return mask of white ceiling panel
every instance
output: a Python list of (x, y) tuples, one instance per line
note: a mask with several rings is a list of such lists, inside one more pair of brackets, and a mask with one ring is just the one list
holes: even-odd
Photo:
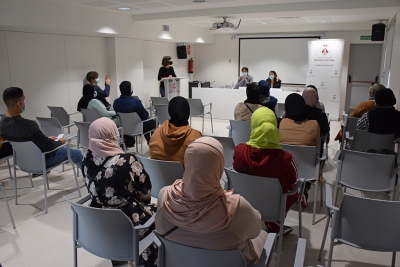
[(145, 9), (160, 8), (166, 7), (170, 7), (171, 6), (163, 3), (157, 2), (148, 2), (146, 3), (142, 3), (136, 4), (134, 5)]
[(102, 1), (93, 1), (91, 2), (87, 2), (83, 3), (83, 4), (95, 7), (108, 7), (118, 5), (114, 2)]

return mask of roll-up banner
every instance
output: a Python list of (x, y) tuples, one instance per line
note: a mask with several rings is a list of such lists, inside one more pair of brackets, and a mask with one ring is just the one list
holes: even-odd
[(323, 40), (308, 41), (308, 70), (306, 83), (309, 85), (313, 85), (318, 88), (319, 100), (324, 104), (326, 112), (329, 112), (329, 117), (334, 120), (338, 120), (340, 113), (339, 109), (340, 107), (340, 92), (342, 73), (342, 67), (344, 44), (344, 39), (321, 39)]

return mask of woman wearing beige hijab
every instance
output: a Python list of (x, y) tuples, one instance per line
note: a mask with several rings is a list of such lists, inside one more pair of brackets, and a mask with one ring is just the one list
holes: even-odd
[(216, 140), (210, 137), (203, 137), (196, 140), (189, 145), (185, 153), (185, 172), (183, 178), (178, 180), (172, 185), (164, 188), (160, 191), (158, 199), (158, 211), (156, 215), (156, 229), (159, 234), (172, 241), (189, 246), (214, 250), (221, 250), (240, 249), (248, 265), (254, 264), (258, 262), (262, 253), (264, 244), (268, 235), (265, 231), (261, 230), (263, 226), (259, 212), (253, 208), (243, 197), (233, 194), (233, 190), (227, 191), (223, 190), (220, 184), (220, 179), (224, 170), (223, 146)]

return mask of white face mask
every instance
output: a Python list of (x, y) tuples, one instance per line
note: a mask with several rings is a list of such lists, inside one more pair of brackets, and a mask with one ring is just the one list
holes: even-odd
[(98, 78), (95, 80), (96, 82), (97, 85), (100, 81), (100, 79)]
[[(23, 102), (24, 104), (23, 108), (22, 108), (18, 105), (21, 109), (21, 113), (23, 113), (26, 109), (26, 105), (25, 101)], [(21, 102), (22, 102), (22, 101), (21, 100)]]
[(275, 76), (274, 75), (270, 75), (269, 77), (271, 80), (274, 79)]
[(246, 72), (242, 72), (241, 76), (244, 77), (242, 76), (247, 76), (247, 73)]

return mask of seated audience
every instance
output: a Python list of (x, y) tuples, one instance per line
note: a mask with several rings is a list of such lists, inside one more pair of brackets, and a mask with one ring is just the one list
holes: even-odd
[(239, 89), (239, 87), (244, 87), (248, 84), (253, 82), (253, 77), (248, 73), (248, 69), (247, 67), (243, 67), (241, 71), (242, 71), (242, 73), (238, 79), (238, 80), (234, 88), (235, 89)]
[(115, 112), (116, 111), (108, 111), (104, 105), (101, 101), (95, 98), (97, 94), (97, 90), (96, 92), (94, 85), (88, 84), (83, 87), (83, 95), (79, 101), (78, 104), (77, 110), (81, 112), (81, 109), (90, 109), (97, 110), (102, 117), (107, 117), (113, 120), (117, 125), (119, 124), (117, 116)]
[(264, 244), (267, 238), (267, 233), (262, 230), (260, 213), (252, 207), (246, 199), (237, 194), (233, 194), (233, 190), (226, 191), (222, 189), (220, 182), (221, 177), (224, 171), (224, 157), (222, 145), (216, 140), (210, 137), (202, 137), (191, 143), (185, 153), (186, 169), (183, 178), (175, 181), (173, 185), (165, 187), (160, 191), (158, 199), (158, 210), (155, 223), (157, 232), (173, 242), (189, 246), (213, 250), (223, 250), (240, 249), (248, 265), (254, 264), (258, 262), (262, 253)]
[[(274, 112), (267, 108), (261, 107), (254, 112), (251, 119), (251, 133), (250, 140), (245, 144), (239, 144), (235, 149), (233, 159), (233, 168), (238, 172), (258, 176), (272, 178), (277, 178), (280, 182), (283, 193), (288, 192), (293, 188), (297, 180), (297, 165), (291, 153), (284, 151), (280, 145), (281, 138), (277, 126), (277, 120)], [(288, 211), (293, 204), (298, 200), (300, 194), (296, 193), (295, 195), (289, 196), (287, 198), (286, 210)], [(278, 225), (272, 222), (266, 222), (268, 231), (278, 233), (280, 229)], [(290, 233), (293, 229), (287, 226), (284, 230), (284, 234)]]
[(325, 112), (325, 108), (323, 103), (319, 101), (318, 89), (313, 85), (307, 85), (306, 88), (314, 88), (312, 89), (316, 90), (317, 94), (317, 102), (316, 107), (320, 109), (324, 112)]
[(260, 94), (258, 86), (256, 83), (251, 83), (246, 85), (246, 91), (247, 99), (243, 102), (238, 103), (235, 108), (234, 113), (234, 118), (235, 120), (244, 121), (250, 121), (252, 115), (255, 110), (261, 107), (260, 96)]
[(0, 159), (7, 157), (13, 154), (13, 149), (10, 143), (9, 142), (1, 143), (5, 141), (0, 132)]
[[(107, 118), (99, 118), (90, 125), (89, 132), (89, 148), (82, 164), (82, 173), (87, 188), (91, 197), (90, 207), (109, 209), (121, 209), (132, 221), (134, 226), (143, 225), (156, 211), (156, 207), (151, 202), (151, 183), (150, 178), (144, 169), (140, 161), (136, 158), (135, 154), (128, 153), (124, 153), (119, 146), (120, 136), (117, 128), (114, 122)], [(140, 257), (146, 266), (154, 266), (156, 249), (151, 246), (151, 253), (147, 253), (149, 257)], [(140, 240), (147, 236), (155, 227), (145, 229), (139, 232), (139, 238)]]
[(202, 136), (200, 132), (190, 127), (188, 122), (190, 111), (189, 103), (186, 99), (180, 96), (178, 96), (171, 99), (168, 106), (168, 112), (171, 120), (166, 120), (161, 126), (155, 130), (149, 142), (150, 156), (152, 159), (168, 161), (180, 161), (184, 167), (184, 158), (185, 152), (189, 144)]
[(368, 111), (358, 120), (356, 129), (363, 130), (373, 133), (378, 134), (395, 134), (395, 139), (400, 138), (400, 111), (395, 110), (394, 106), (396, 103), (396, 99), (394, 93), (390, 88), (380, 90), (376, 93), (375, 100), (376, 109), (374, 110)]
[[(380, 90), (384, 89), (385, 88), (382, 84), (378, 83), (373, 83), (375, 84), (372, 84), (369, 90), (369, 100), (364, 101), (359, 103), (354, 109), (352, 113), (349, 114), (349, 117), (352, 117), (359, 118), (366, 113), (366, 112), (371, 111), (376, 109), (375, 100), (376, 93)], [(340, 143), (342, 140), (343, 129), (340, 129), (340, 130), (335, 138), (335, 142), (337, 139)]]
[(87, 73), (86, 78), (89, 83), (94, 86), (97, 93), (96, 98), (97, 99), (101, 101), (107, 109), (108, 110), (111, 106), (106, 99), (106, 97), (108, 97), (110, 93), (110, 86), (111, 80), (108, 75), (106, 75), (105, 82), (105, 88), (103, 91), (98, 85), (99, 81), (100, 83), (99, 74), (95, 71), (91, 71)]
[[(121, 113), (137, 113), (142, 121), (149, 119), (149, 114), (144, 107), (142, 103), (139, 99), (132, 97), (133, 92), (130, 81), (124, 81), (119, 85), (121, 94), (120, 97), (114, 100), (113, 107), (114, 111)], [(146, 132), (150, 130), (155, 128), (155, 124), (156, 124), (155, 120), (151, 120), (143, 123), (143, 131)], [(128, 139), (133, 139), (133, 145), (135, 139), (130, 136), (124, 136), (125, 144), (126, 144)], [(150, 139), (150, 133), (146, 133), (145, 137), (148, 143)], [(133, 146), (132, 144), (128, 146)]]
[(276, 105), (278, 100), (275, 97), (271, 96), (270, 95), (270, 86), (269, 86), (267, 81), (263, 80), (262, 80), (260, 81), (259, 81), (258, 85), (260, 93), (260, 99), (261, 105), (266, 107), (272, 110), (273, 111), (275, 111)]
[[(52, 151), (66, 142), (64, 138), (57, 139), (55, 136), (45, 136), (39, 128), (38, 124), (35, 121), (26, 119), (21, 116), (21, 113), (26, 110), (25, 97), (22, 88), (10, 87), (3, 92), (3, 99), (7, 108), (7, 112), (0, 122), (0, 130), (4, 139), (15, 142), (22, 142), (31, 141), (37, 145), (42, 152)], [(62, 147), (57, 150), (46, 155), (46, 167), (49, 168), (62, 162), (68, 160), (67, 149), (66, 147)], [(80, 168), (82, 163), (83, 154), (80, 150), (70, 148), (71, 161)]]
[(326, 136), (324, 135), (329, 134), (330, 129), (328, 119), (325, 113), (320, 109), (316, 107), (318, 100), (318, 95), (316, 90), (312, 88), (306, 88), (303, 92), (302, 96), (303, 96), (306, 105), (305, 109), (306, 113), (306, 118), (309, 120), (316, 120), (318, 123), (320, 128), (320, 132), (321, 136)]

